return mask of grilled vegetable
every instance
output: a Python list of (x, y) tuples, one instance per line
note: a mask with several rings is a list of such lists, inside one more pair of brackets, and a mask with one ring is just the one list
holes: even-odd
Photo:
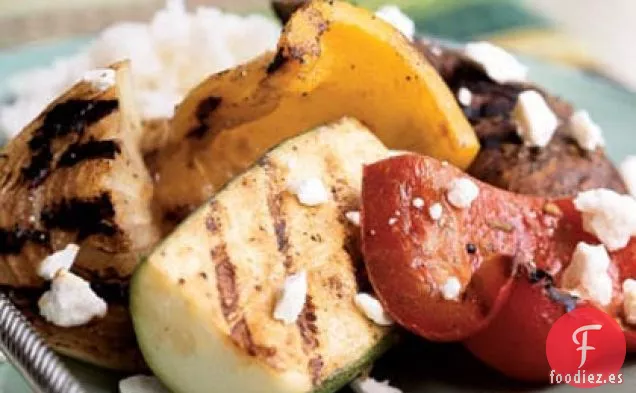
[[(385, 157), (388, 150), (356, 121), (344, 120), (287, 141), (259, 160), (257, 165), (235, 179), (176, 229), (136, 271), (131, 285), (131, 312), (140, 347), (149, 366), (174, 392), (193, 393), (206, 392), (333, 392), (353, 378), (386, 348), (390, 335), (388, 328), (374, 325), (354, 305), (354, 295), (365, 286), (358, 244), (359, 229), (346, 221), (345, 212), (358, 208), (362, 165)], [(308, 295), (298, 321), (288, 325), (272, 318), (279, 291), (287, 276), (302, 271), (307, 273)], [(288, 190), (288, 183), (304, 179), (319, 179), (329, 191), (329, 201), (313, 207), (303, 205)]]
[[(609, 268), (592, 274), (608, 278), (599, 289), (597, 284), (580, 283), (584, 280), (574, 274), (576, 285), (584, 285), (577, 298), (571, 294), (572, 287), (564, 288), (565, 274), (580, 243), (599, 244), (599, 239), (584, 230), (583, 218), (570, 198), (556, 200), (513, 194), (473, 180), (480, 191), (469, 206), (458, 208), (456, 198), (449, 193), (458, 179), (470, 179), (467, 174), (430, 158), (410, 154), (389, 159), (365, 167), (362, 197), (363, 254), (370, 280), (385, 308), (397, 322), (425, 338), (442, 341), (467, 340), (467, 346), (476, 356), (497, 369), (515, 378), (546, 381), (550, 374), (544, 349), (548, 332), (556, 319), (570, 309), (583, 305), (595, 306), (622, 323), (629, 351), (634, 351), (634, 331), (623, 312), (623, 281), (636, 278), (636, 239), (632, 238), (626, 247), (609, 252)], [(443, 213), (434, 220), (428, 209), (436, 203), (441, 204)], [(607, 300), (589, 295), (592, 291), (606, 291)], [(458, 286), (447, 287), (450, 278), (456, 278)], [(510, 348), (515, 348), (514, 364), (511, 364)], [(414, 205), (413, 198), (421, 198), (420, 209)]]
[[(63, 333), (59, 328), (41, 329), (53, 347), (67, 354), (108, 367), (131, 369), (138, 368), (141, 359), (130, 354), (136, 352), (129, 319), (125, 314), (125, 299), (118, 290), (100, 290), (124, 285), (135, 266), (140, 254), (156, 243), (158, 235), (151, 210), (152, 184), (137, 147), (140, 136), (140, 126), (129, 84), (128, 66), (124, 63), (113, 66), (116, 72), (116, 85), (102, 91), (88, 82), (80, 82), (46, 108), (44, 112), (3, 148), (0, 154), (0, 286), (12, 293), (23, 309), (36, 309), (37, 294), (45, 291), (45, 283), (37, 274), (38, 265), (48, 255), (70, 243), (81, 244), (81, 250), (73, 270), (90, 280), (112, 306), (106, 321), (90, 324), (90, 338)], [(112, 338), (127, 335), (131, 339), (122, 345)], [(38, 320), (36, 326), (45, 324)], [(35, 321), (40, 316), (32, 315)]]
[[(461, 106), (480, 140), (482, 149), (467, 172), (473, 176), (488, 183), (512, 192), (557, 198), (571, 196), (581, 191), (597, 188), (608, 188), (624, 194), (626, 189), (617, 170), (601, 148), (591, 151), (583, 150), (571, 137), (569, 118), (573, 112), (572, 106), (567, 102), (558, 98), (536, 85), (515, 83), (499, 84), (489, 79), (485, 73), (464, 57), (457, 50), (443, 49), (440, 54), (439, 47), (420, 41), (416, 44), (442, 76), (451, 90), (457, 92), (461, 87), (471, 91), (470, 104)], [(545, 97), (548, 104), (561, 123), (552, 140), (545, 148), (540, 149), (524, 145), (518, 135), (511, 114), (520, 92), (530, 89), (538, 91)]]
[(213, 76), (194, 89), (179, 107), (174, 122), (173, 141), (185, 140), (161, 152), (152, 162), (158, 177), (157, 199), (167, 212), (189, 212), (236, 174), (244, 170), (269, 148), (283, 140), (312, 127), (346, 116), (355, 117), (366, 125), (390, 148), (419, 152), (449, 161), (461, 167), (468, 166), (479, 149), (478, 141), (452, 95), (436, 72), (407, 40), (391, 26), (367, 11), (339, 1), (314, 1), (297, 11), (286, 25), (276, 54), (259, 58), (244, 66)]

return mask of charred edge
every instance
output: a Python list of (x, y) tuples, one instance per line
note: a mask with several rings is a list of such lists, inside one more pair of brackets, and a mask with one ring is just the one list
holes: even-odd
[(103, 281), (95, 279), (90, 281), (90, 285), (93, 291), (102, 299), (111, 304), (129, 305), (129, 283), (126, 281), (114, 282), (116, 281)]
[(46, 114), (40, 127), (35, 130), (28, 144), (32, 156), (31, 163), (22, 169), (22, 175), (31, 187), (38, 187), (50, 175), (53, 157), (52, 144), (55, 139), (73, 133), (81, 137), (88, 127), (109, 115), (117, 109), (119, 104), (117, 100), (82, 100), (72, 99), (56, 105)]
[(271, 63), (267, 66), (266, 71), (267, 74), (270, 75), (275, 73), (285, 65), (289, 60), (284, 54), (282, 49), (279, 49)]
[(193, 207), (186, 205), (177, 206), (164, 212), (163, 215), (163, 220), (168, 223), (175, 225), (179, 224), (193, 212)]
[(578, 298), (566, 292), (559, 290), (556, 286), (554, 278), (551, 274), (541, 269), (529, 269), (527, 277), (530, 283), (535, 284), (540, 284), (543, 286), (551, 300), (562, 305), (564, 308), (566, 313), (576, 309)]
[(230, 333), (231, 337), (235, 344), (244, 349), (251, 356), (273, 357), (276, 353), (276, 349), (274, 348), (257, 345), (254, 342), (248, 325), (245, 319), (241, 318), (237, 323), (232, 326)]
[(42, 221), (46, 228), (51, 229), (55, 228), (67, 231), (77, 232), (78, 240), (80, 241), (92, 235), (98, 235), (113, 236), (118, 233), (118, 228), (114, 222), (115, 212), (110, 194), (105, 192), (94, 198), (85, 199), (73, 198), (63, 201), (51, 207), (44, 209), (41, 215)]
[(69, 146), (65, 152), (63, 153), (58, 162), (58, 167), (70, 167), (84, 161), (99, 159), (113, 159), (122, 152), (118, 142), (111, 140), (105, 140), (103, 141), (90, 141), (82, 144), (80, 143), (75, 143)]
[(540, 269), (532, 269), (528, 274), (528, 278), (531, 283), (535, 284), (540, 282), (544, 284), (546, 288), (554, 285), (554, 277), (544, 270)]
[(195, 116), (198, 124), (187, 134), (187, 137), (200, 139), (204, 136), (208, 129), (206, 124), (206, 120), (211, 113), (218, 108), (218, 107), (222, 102), (222, 98), (215, 96), (211, 96), (206, 98), (199, 103), (195, 112)]
[(231, 325), (232, 320), (235, 315), (238, 308), (239, 296), (236, 284), (236, 268), (231, 262), (224, 243), (215, 247), (211, 252), (211, 256), (215, 264), (215, 270), (217, 282), (217, 288), (219, 295), (221, 309), (225, 319)]
[(40, 150), (36, 151), (35, 150), (31, 156), (31, 160), (28, 166), (22, 168), (22, 175), (29, 183), (29, 187), (33, 188), (41, 185), (50, 173), (50, 164), (53, 158), (50, 148)]
[(11, 229), (4, 229), (0, 228), (0, 255), (16, 255), (20, 253), (28, 241), (36, 244), (44, 246), (49, 244), (50, 239), (48, 234), (42, 231), (29, 228), (23, 228), (16, 226)]

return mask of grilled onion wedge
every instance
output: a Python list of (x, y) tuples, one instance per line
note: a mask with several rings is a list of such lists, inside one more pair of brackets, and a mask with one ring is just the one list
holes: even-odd
[[(310, 392), (333, 392), (356, 376), (387, 348), (392, 336), (390, 328), (378, 326), (368, 320), (355, 306), (354, 297), (360, 290), (368, 290), (358, 245), (359, 229), (344, 218), (347, 211), (359, 209), (362, 166), (386, 157), (387, 151), (377, 138), (356, 121), (345, 119), (286, 141), (260, 159), (256, 165), (232, 181), (180, 225), (138, 268), (131, 283), (131, 314), (140, 347), (147, 363), (169, 388), (178, 393), (240, 392), (244, 393), (267, 392), (293, 393)], [(301, 271), (307, 272), (308, 293), (304, 307), (296, 323), (286, 325), (272, 317), (277, 297), (287, 275)], [(314, 207), (303, 206), (286, 188), (290, 180), (319, 178), (330, 193), (329, 201)]]
[[(7, 292), (40, 332), (55, 349), (68, 355), (109, 368), (133, 370), (144, 366), (137, 348), (127, 308), (127, 291), (128, 281), (141, 255), (149, 252), (159, 239), (160, 233), (152, 209), (153, 185), (144, 165), (138, 146), (142, 131), (131, 88), (128, 63), (120, 63), (111, 67), (115, 75), (115, 84), (99, 87), (89, 81), (80, 81), (52, 103), (15, 138), (0, 151), (0, 287)], [(110, 304), (108, 315), (81, 327), (65, 328), (50, 325), (38, 315), (37, 301), (48, 285), (37, 274), (40, 263), (48, 255), (63, 248), (70, 243), (79, 244), (81, 248), (72, 270), (90, 281), (95, 291)]]

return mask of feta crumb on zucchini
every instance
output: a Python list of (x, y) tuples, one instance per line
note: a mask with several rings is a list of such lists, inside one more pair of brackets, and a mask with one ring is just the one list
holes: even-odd
[(286, 278), (274, 311), (274, 319), (281, 321), (286, 324), (292, 324), (296, 322), (304, 307), (306, 302), (308, 284), (307, 281), (307, 271), (301, 271)]
[(323, 204), (330, 200), (330, 195), (323, 183), (319, 178), (312, 177), (304, 180), (294, 180), (289, 183), (288, 187), (291, 192), (295, 194), (300, 204), (311, 207)]

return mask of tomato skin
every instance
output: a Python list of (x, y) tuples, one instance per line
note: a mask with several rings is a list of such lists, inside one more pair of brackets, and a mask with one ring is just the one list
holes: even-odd
[(548, 380), (551, 369), (546, 356), (546, 341), (552, 324), (559, 318), (567, 312), (565, 305), (550, 298), (545, 287), (542, 282), (532, 283), (525, 277), (519, 277), (515, 281), (507, 302), (502, 306), (497, 315), (486, 328), (468, 339), (464, 343), (465, 347), (479, 359), (491, 367), (512, 378), (525, 381), (538, 382), (544, 382)]
[[(363, 205), (362, 210), (363, 251), (370, 280), (383, 306), (401, 325), (426, 338), (438, 341), (459, 341), (485, 327), (507, 296), (512, 280), (515, 259), (525, 243), (534, 242), (524, 237), (524, 231), (494, 231), (487, 221), (500, 222), (511, 219), (520, 227), (533, 218), (525, 216), (532, 204), (512, 204), (503, 202), (509, 195), (483, 188), (481, 197), (470, 209), (460, 210), (449, 205), (442, 186), (461, 175), (460, 171), (437, 161), (414, 155), (406, 155), (386, 160), (365, 167), (362, 194)], [(450, 277), (457, 277), (466, 288), (460, 301), (446, 301), (441, 294), (441, 286)], [(436, 222), (431, 219), (427, 210), (434, 201), (443, 205), (442, 219)], [(414, 208), (412, 200), (417, 197), (427, 201), (424, 209)], [(473, 252), (467, 251), (469, 247), (475, 248)], [(478, 222), (473, 217), (483, 217)]]
[[(362, 193), (362, 246), (369, 278), (383, 306), (399, 324), (421, 336), (434, 341), (468, 341), (471, 348), (494, 365), (499, 364), (494, 350), (485, 351), (490, 347), (500, 347), (502, 340), (522, 344), (516, 336), (507, 337), (507, 333), (517, 326), (529, 336), (528, 348), (519, 348), (529, 363), (536, 363), (539, 371), (541, 357), (532, 353), (538, 347), (545, 357), (545, 341), (538, 345), (547, 335), (553, 319), (517, 321), (507, 315), (529, 318), (513, 311), (521, 306), (549, 316), (556, 316), (563, 306), (545, 296), (545, 291), (530, 290), (512, 278), (518, 269), (532, 267), (548, 273), (556, 288), (578, 242), (598, 244), (598, 239), (583, 230), (580, 213), (576, 210), (571, 199), (556, 200), (513, 194), (474, 180), (480, 190), (478, 198), (467, 209), (458, 209), (448, 204), (445, 191), (454, 179), (470, 177), (455, 168), (423, 156), (403, 155), (365, 166)], [(622, 282), (627, 278), (636, 278), (636, 238), (626, 248), (610, 254), (613, 261), (609, 271), (614, 283), (613, 303), (602, 309), (618, 319), (622, 316)], [(464, 294), (457, 300), (443, 299), (441, 288), (448, 277), (457, 277), (462, 284)], [(435, 221), (430, 218), (428, 209), (434, 202), (443, 206), (442, 220)], [(636, 331), (624, 326), (629, 350), (636, 350)], [(539, 375), (524, 375), (523, 370), (508, 373), (530, 381)], [(415, 208), (412, 202), (415, 197), (424, 199), (424, 209)], [(487, 333), (495, 328), (499, 334)], [(513, 290), (522, 292), (511, 295)], [(467, 252), (469, 244), (473, 252)]]

